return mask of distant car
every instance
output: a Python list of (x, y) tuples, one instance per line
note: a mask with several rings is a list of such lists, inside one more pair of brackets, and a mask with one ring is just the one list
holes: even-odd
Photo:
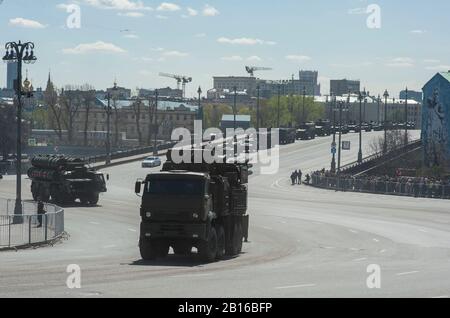
[(145, 159), (144, 160), (142, 163), (142, 168), (149, 168), (158, 167), (162, 165), (161, 159), (158, 157), (149, 157)]

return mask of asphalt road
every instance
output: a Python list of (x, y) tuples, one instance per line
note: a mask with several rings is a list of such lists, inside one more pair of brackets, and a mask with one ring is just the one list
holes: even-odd
[[(140, 259), (138, 247), (139, 199), (133, 193), (135, 179), (144, 177), (149, 170), (142, 170), (139, 162), (106, 169), (110, 176), (109, 191), (100, 198), (100, 206), (94, 208), (74, 207), (66, 209), (66, 229), (70, 235), (70, 239), (55, 246), (25, 251), (0, 253), (0, 297), (209, 297), (450, 297), (450, 202), (446, 201), (336, 192), (300, 186), (291, 186), (289, 176), (292, 170), (302, 169), (303, 173), (329, 166), (331, 138), (327, 137), (282, 147), (280, 169), (276, 175), (256, 175), (251, 178), (249, 203), (251, 219), (250, 242), (244, 245), (244, 253), (239, 257), (212, 264), (202, 265), (193, 259), (170, 256), (167, 260), (144, 264)], [(81, 267), (81, 289), (68, 289), (65, 283), (69, 275), (65, 270), (70, 263)], [(366, 282), (368, 277), (367, 266), (377, 264), (381, 270), (381, 289), (368, 289)], [(0, 197), (14, 197), (14, 177), (7, 176), (0, 183)], [(343, 139), (352, 141), (353, 150), (343, 154), (343, 163), (353, 162), (356, 157), (357, 134), (349, 134)], [(364, 148), (366, 153), (370, 152), (368, 144), (381, 133), (365, 133)], [(24, 194), (29, 197), (29, 182), (24, 183)]]

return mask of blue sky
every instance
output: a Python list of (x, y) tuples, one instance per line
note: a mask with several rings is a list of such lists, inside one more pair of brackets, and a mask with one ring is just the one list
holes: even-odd
[[(324, 94), (328, 93), (329, 79), (341, 78), (360, 79), (371, 93), (381, 93), (387, 88), (395, 95), (403, 88), (420, 89), (435, 72), (450, 70), (450, 43), (448, 39), (450, 2), (446, 0), (422, 1), (308, 0), (207, 0), (172, 1), (102, 0), (55, 1), (51, 0), (0, 0), (0, 43), (22, 40), (35, 42), (38, 62), (28, 68), (35, 86), (44, 85), (50, 68), (56, 85), (90, 83), (99, 89), (110, 87), (116, 76), (120, 86), (149, 88), (175, 86), (175, 81), (157, 76), (161, 72), (192, 76), (194, 80), (188, 88), (188, 96), (192, 96), (200, 84), (204, 91), (212, 87), (212, 75), (246, 75), (244, 65), (251, 65), (271, 67), (272, 71), (256, 74), (262, 79), (288, 79), (300, 69), (318, 70)], [(68, 29), (66, 22), (69, 15), (65, 10), (67, 4), (77, 4), (81, 9), (81, 29)], [(367, 28), (367, 7), (375, 3), (381, 10), (381, 29)], [(6, 74), (0, 77), (0, 87), (5, 86)], [(0, 67), (1, 74), (5, 74), (6, 68), (3, 63)]]

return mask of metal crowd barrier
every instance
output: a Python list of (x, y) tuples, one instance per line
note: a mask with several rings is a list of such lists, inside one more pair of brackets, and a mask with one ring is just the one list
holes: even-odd
[(362, 178), (336, 177), (329, 177), (313, 174), (311, 178), (311, 184), (316, 187), (333, 190), (342, 191), (368, 193), (414, 197), (445, 199), (450, 199), (450, 184), (444, 184), (437, 182), (410, 182), (405, 180), (405, 182), (398, 182), (382, 180)]
[(8, 248), (24, 246), (40, 243), (48, 242), (58, 238), (64, 233), (64, 210), (57, 206), (50, 204), (44, 204), (44, 208), (45, 214), (39, 215), (37, 212), (38, 208), (36, 202), (22, 202), (22, 215), (14, 215), (15, 204), (15, 200), (0, 199), (0, 248)]

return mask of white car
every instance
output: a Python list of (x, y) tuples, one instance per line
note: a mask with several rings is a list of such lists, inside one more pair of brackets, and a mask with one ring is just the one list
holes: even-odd
[(142, 168), (149, 168), (158, 167), (162, 165), (161, 159), (158, 157), (147, 157), (142, 163)]

